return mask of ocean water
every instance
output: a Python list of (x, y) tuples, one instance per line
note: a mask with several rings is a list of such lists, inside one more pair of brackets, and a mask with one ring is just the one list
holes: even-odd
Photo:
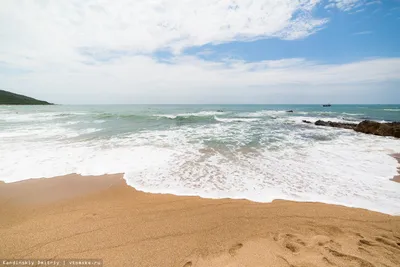
[[(389, 155), (400, 152), (400, 141), (393, 138), (367, 135), (348, 130), (322, 127), (302, 123), (302, 119), (314, 122), (318, 119), (349, 122), (358, 122), (365, 119), (381, 121), (400, 121), (400, 105), (337, 105), (327, 108), (314, 105), (104, 105), (100, 106), (0, 106), (0, 180), (11, 182), (32, 178), (49, 177), (73, 173), (85, 175), (98, 175), (108, 173), (123, 173), (128, 184), (140, 190), (156, 193), (170, 193), (178, 195), (196, 195), (213, 198), (243, 198), (255, 201), (268, 202), (277, 199), (304, 201), (317, 201), (363, 208), (393, 214), (400, 214), (400, 184), (389, 180), (397, 173), (397, 161)], [(294, 110), (293, 114), (285, 111)]]

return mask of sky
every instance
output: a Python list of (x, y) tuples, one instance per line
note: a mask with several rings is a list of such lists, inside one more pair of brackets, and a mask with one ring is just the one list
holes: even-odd
[(224, 104), (233, 103), (278, 104), (362, 103), (400, 104), (400, 0), (171, 0), (56, 0), (0, 0), (0, 89), (6, 90), (61, 104), (178, 104), (191, 103)]

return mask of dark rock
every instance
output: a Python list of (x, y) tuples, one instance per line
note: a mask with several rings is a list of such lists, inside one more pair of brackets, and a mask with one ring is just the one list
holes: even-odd
[(321, 120), (317, 120), (315, 123), (315, 125), (320, 126), (329, 126), (329, 122), (326, 122)]
[(291, 113), (295, 112), (293, 110), (289, 110), (285, 112)]
[(311, 124), (311, 122), (307, 120), (302, 120), (303, 123)]
[(350, 123), (345, 123), (337, 122), (325, 121), (319, 120), (315, 122), (315, 125), (320, 126), (326, 126), (338, 128), (351, 129), (355, 129), (357, 125), (358, 124)]
[(319, 120), (315, 122), (315, 125), (320, 126), (326, 126), (331, 127), (348, 129), (352, 129), (358, 132), (369, 134), (372, 134), (380, 136), (392, 136), (400, 139), (400, 122), (381, 123), (374, 121), (365, 120), (358, 124), (350, 123), (346, 123), (326, 121)]
[(381, 123), (373, 121), (365, 120), (358, 124), (356, 128), (355, 127), (355, 131), (364, 133), (368, 134), (372, 134), (382, 136), (392, 136), (398, 138), (400, 138), (400, 122), (385, 123)]

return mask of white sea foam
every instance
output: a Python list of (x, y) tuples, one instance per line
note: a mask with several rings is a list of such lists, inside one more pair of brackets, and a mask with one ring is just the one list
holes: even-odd
[(220, 114), (227, 114), (227, 112), (211, 111), (199, 111), (201, 112), (189, 113), (170, 114), (156, 114), (152, 116), (159, 117), (163, 117), (171, 119), (174, 119), (178, 117), (189, 117), (193, 116), (194, 117), (198, 116), (199, 117), (203, 117), (212, 116)]
[[(238, 149), (234, 152), (228, 151), (203, 150), (193, 147), (191, 149), (175, 147), (180, 152), (173, 157), (173, 161), (166, 165), (167, 169), (148, 170), (139, 173), (133, 172), (127, 172), (125, 176), (129, 184), (137, 188), (151, 192), (166, 192), (181, 195), (198, 195), (215, 198), (223, 197), (240, 198), (245, 198), (257, 201), (270, 201), (276, 198), (289, 199), (303, 201), (321, 201), (325, 202), (365, 208), (395, 214), (400, 212), (399, 196), (400, 188), (388, 179), (396, 173), (396, 161), (387, 154), (394, 152), (393, 148), (399, 150), (399, 145), (393, 147), (395, 140), (376, 137), (365, 136), (348, 131), (349, 135), (344, 135), (333, 142), (326, 142), (313, 145), (305, 138), (290, 134), (281, 144), (280, 149), (274, 150), (266, 148), (256, 152), (245, 149)], [(333, 136), (338, 133), (327, 127), (324, 132), (329, 133)], [(236, 132), (238, 140), (245, 138), (245, 133)], [(215, 128), (217, 134), (225, 134), (223, 128)]]
[(0, 121), (11, 122), (24, 122), (41, 121), (45, 121), (52, 120), (53, 118), (53, 116), (48, 114), (49, 113), (41, 113), (31, 114), (33, 113), (25, 114), (17, 114), (19, 113), (11, 114), (7, 113), (5, 114), (1, 114), (0, 119)]
[(15, 123), (24, 122), (40, 122), (49, 121), (57, 119), (60, 119), (64, 117), (81, 115), (85, 115), (87, 113), (81, 112), (73, 112), (69, 113), (57, 112), (42, 112), (28, 113), (24, 113), (20, 111), (9, 111), (5, 112), (1, 112), (0, 115), (0, 121), (9, 122), (17, 122)]
[(221, 122), (253, 122), (258, 121), (261, 119), (253, 118), (223, 118), (215, 116), (214, 115), (215, 120)]
[[(281, 115), (277, 120), (248, 117), (244, 123), (228, 123), (237, 121), (197, 126), (186, 125), (165, 130), (157, 130), (137, 132), (92, 140), (75, 142), (69, 138), (99, 131), (97, 128), (76, 129), (63, 123), (33, 124), (26, 124), (6, 130), (0, 130), (0, 180), (12, 182), (30, 178), (50, 177), (72, 173), (79, 173), (85, 175), (97, 175), (107, 173), (124, 173), (128, 184), (140, 190), (158, 193), (171, 193), (179, 195), (197, 195), (214, 198), (228, 197), (233, 198), (244, 198), (256, 201), (267, 202), (277, 198), (301, 201), (318, 201), (364, 208), (394, 214), (400, 214), (400, 185), (388, 180), (396, 174), (397, 161), (388, 155), (400, 152), (400, 142), (395, 139), (362, 134), (347, 130), (312, 126), (299, 127), (299, 123), (304, 119), (315, 121), (316, 117), (304, 117), (288, 116)], [(251, 123), (253, 119), (257, 119), (257, 123)], [(105, 126), (99, 123), (96, 127)]]
[(238, 114), (239, 116), (244, 117), (253, 117), (257, 118), (266, 117), (274, 117), (288, 115), (289, 113), (285, 111), (271, 110), (260, 110), (262, 111), (250, 112), (242, 113)]
[(361, 122), (361, 120), (353, 119), (349, 120), (351, 119), (332, 117), (318, 117), (300, 116), (292, 116), (294, 117), (290, 117), (286, 118), (286, 120), (291, 121), (298, 123), (303, 123), (303, 120), (305, 120), (313, 122), (313, 123), (318, 120), (329, 121), (333, 122), (348, 123), (357, 123)]
[(360, 113), (351, 113), (343, 112), (340, 114), (351, 116), (361, 116), (364, 114)]
[(386, 111), (396, 112), (400, 112), (400, 109), (383, 109)]
[(179, 115), (167, 114), (157, 114), (152, 116), (158, 117), (162, 117), (166, 118), (173, 119), (177, 118)]

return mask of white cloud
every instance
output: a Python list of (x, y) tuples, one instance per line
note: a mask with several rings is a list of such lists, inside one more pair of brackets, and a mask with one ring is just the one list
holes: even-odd
[[(9, 75), (0, 75), (1, 84), (7, 88), (19, 88), (21, 93), (28, 93), (59, 103), (138, 103), (159, 103), (167, 102), (171, 103), (198, 102), (240, 102), (244, 101), (255, 102), (277, 94), (287, 94), (286, 102), (290, 102), (298, 100), (289, 96), (295, 94), (307, 96), (312, 100), (315, 95), (328, 94), (341, 95), (345, 99), (350, 90), (364, 90), (372, 84), (376, 85), (387, 82), (400, 81), (400, 59), (372, 59), (359, 62), (344, 64), (321, 64), (303, 59), (289, 59), (249, 63), (238, 60), (230, 60), (223, 62), (215, 62), (205, 61), (193, 56), (176, 56), (168, 62), (160, 62), (148, 56), (139, 55), (120, 58), (104, 64), (93, 61), (93, 65), (69, 62), (56, 68), (46, 67), (33, 72), (13, 77)], [(377, 86), (378, 90), (383, 90), (383, 86)]]
[(43, 47), (57, 50), (61, 48), (82, 47), (89, 47), (113, 49), (127, 49), (142, 52), (150, 52), (160, 49), (167, 48), (178, 52), (187, 47), (211, 43), (215, 44), (233, 41), (244, 41), (262, 38), (273, 38), (294, 39), (303, 38), (317, 31), (328, 20), (312, 17), (311, 12), (320, 0), (229, 0), (225, 1), (213, 0), (161, 0), (157, 1), (139, 0), (97, 0), (83, 1), (79, 0), (37, 1), (3, 0), (0, 4), (0, 32), (7, 42), (0, 45), (0, 49), (4, 50), (19, 43), (13, 50), (20, 49), (25, 53), (29, 50)]
[(364, 4), (364, 1), (360, 0), (329, 0), (329, 4), (325, 7), (328, 8), (337, 8), (343, 11), (349, 11), (355, 8), (357, 8)]
[[(376, 4), (380, 4), (383, 3), (379, 0), (329, 0), (329, 3), (325, 5), (325, 8), (328, 9), (336, 8), (342, 11), (346, 11), (347, 12), (358, 8), (362, 6), (367, 6)], [(358, 10), (358, 12), (360, 12), (364, 10), (363, 8), (362, 10)]]
[(371, 31), (360, 31), (362, 32), (357, 32), (352, 35), (368, 35), (374, 33)]
[(374, 0), (376, 1), (370, 1), (365, 3), (365, 5), (372, 5), (377, 4), (381, 4), (383, 3), (379, 0)]
[[(326, 20), (313, 17), (312, 12), (319, 0), (255, 0), (227, 1), (207, 0), (113, 1), (104, 0), (72, 1), (34, 1), (2, 0), (0, 6), (0, 88), (9, 89), (58, 103), (119, 103), (172, 102), (221, 102), (260, 101), (258, 97), (290, 92), (298, 94), (322, 94), (321, 88), (328, 88), (339, 95), (350, 87), (363, 90), (360, 84), (374, 84), (399, 80), (400, 59), (373, 59), (354, 63), (329, 65), (296, 58), (251, 63), (240, 60), (206, 61), (194, 56), (186, 56), (180, 52), (185, 48), (206, 44), (215, 44), (236, 41), (246, 41), (263, 38), (299, 39), (312, 34), (325, 24)], [(158, 59), (152, 53), (161, 49), (174, 51), (174, 56), (165, 62)], [(202, 55), (210, 55), (213, 51), (205, 51)]]

